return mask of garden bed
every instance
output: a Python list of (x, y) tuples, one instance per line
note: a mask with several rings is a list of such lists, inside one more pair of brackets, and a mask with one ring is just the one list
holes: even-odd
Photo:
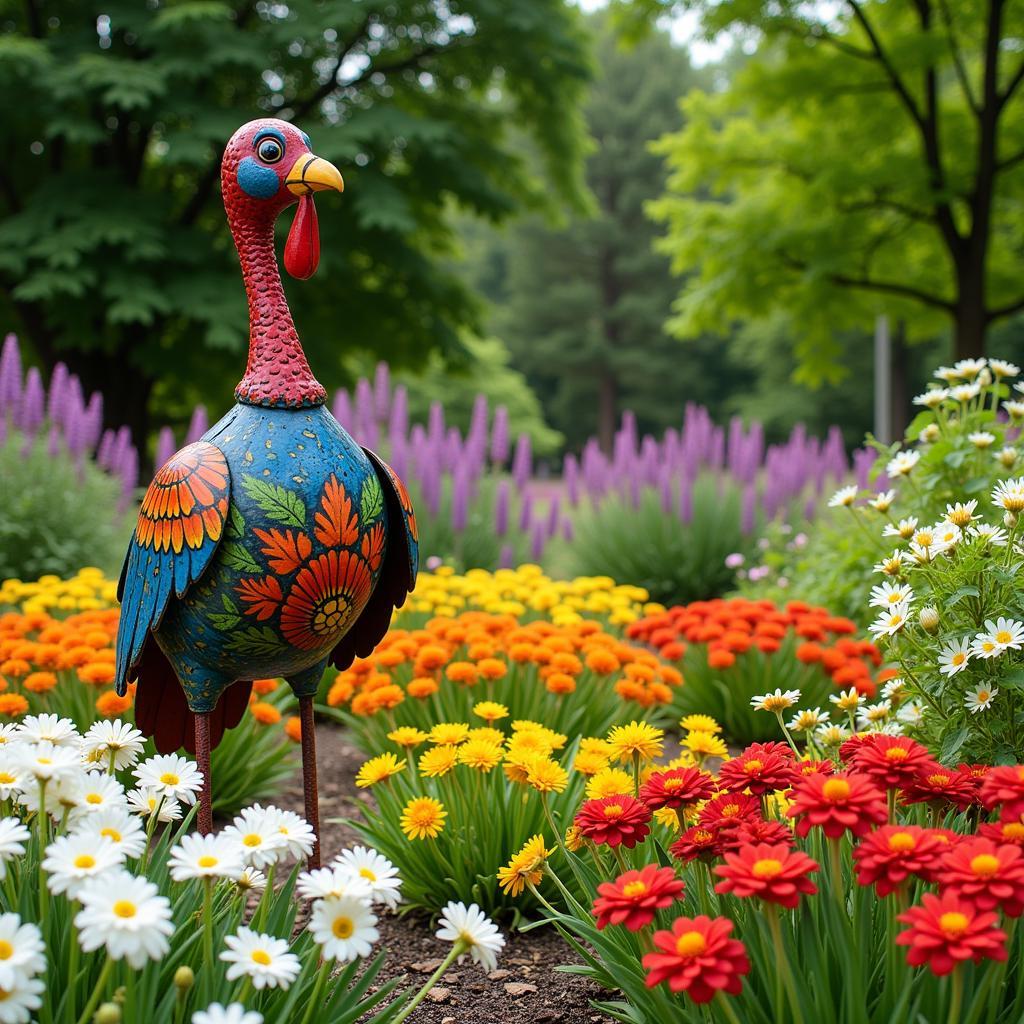
[[(601, 998), (601, 989), (588, 980), (553, 971), (555, 965), (572, 962), (571, 951), (550, 926), (527, 932), (506, 931), (507, 944), (496, 971), (489, 976), (468, 961), (448, 971), (411, 1019), (416, 1024), (595, 1024), (611, 1019), (593, 1010), (589, 1000)], [(361, 842), (356, 832), (338, 819), (354, 817), (361, 802), (372, 800), (368, 791), (355, 788), (355, 775), (365, 758), (349, 740), (344, 729), (321, 724), (317, 728), (321, 818), (324, 828), (323, 858), (325, 862), (345, 847)], [(379, 923), (383, 945), (389, 953), (380, 981), (405, 973), (417, 987), (438, 965), (450, 946), (436, 937), (428, 919), (422, 915), (382, 916)], [(291, 783), (278, 801), (282, 806), (303, 812), (301, 777), (297, 769)]]

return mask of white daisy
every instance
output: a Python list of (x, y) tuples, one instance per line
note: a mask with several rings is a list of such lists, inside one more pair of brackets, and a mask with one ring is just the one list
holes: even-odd
[(0, 748), (7, 744), (14, 742), (19, 742), (18, 735), (18, 723), (7, 723), (0, 726)]
[(984, 450), (990, 447), (995, 442), (996, 438), (994, 434), (986, 431), (976, 431), (968, 434), (968, 440), (978, 449)]
[[(83, 773), (76, 771), (48, 781), (45, 786), (45, 804), (49, 817), (58, 820), (78, 806), (84, 788)], [(17, 802), (29, 811), (39, 812), (43, 795), (43, 787), (30, 780), (28, 785), (17, 795)]]
[(113, 721), (101, 719), (90, 726), (81, 741), (82, 758), (88, 763), (98, 763), (108, 768), (113, 754), (115, 771), (134, 766), (145, 747), (145, 740), (141, 732), (129, 724), (118, 720)]
[(884, 575), (893, 576), (897, 576), (901, 573), (905, 557), (904, 552), (897, 550), (880, 562), (874, 565), (873, 570)]
[(981, 685), (967, 692), (964, 701), (964, 705), (973, 715), (990, 707), (994, 698), (999, 692), (998, 688)]
[(986, 633), (980, 633), (976, 635), (976, 640), (991, 639), (1000, 653), (1009, 649), (1020, 650), (1024, 643), (1024, 624), (1017, 621), (1000, 616), (996, 621), (986, 620), (985, 625)]
[(1003, 408), (1011, 419), (1015, 421), (1019, 420), (1024, 417), (1024, 402), (1016, 400), (1007, 400), (1002, 403)]
[(999, 527), (984, 523), (979, 523), (978, 525), (969, 527), (968, 532), (970, 535), (978, 539), (983, 543), (995, 547), (1005, 547), (1008, 542), (1008, 535), (1005, 530)]
[(828, 722), (830, 715), (828, 711), (823, 711), (819, 708), (800, 710), (787, 725), (790, 730), (801, 732), (808, 732)]
[(974, 359), (961, 359), (954, 364), (954, 369), (960, 377), (967, 379), (972, 379), (978, 375), (986, 366), (986, 360), (982, 358)]
[(980, 394), (981, 388), (978, 383), (973, 383), (969, 384), (961, 384), (950, 388), (950, 397), (959, 402), (964, 403), (969, 402)]
[(2, 995), (0, 1002), (0, 1024), (27, 1024), (38, 1019), (33, 1011), (38, 1010), (42, 1004), (41, 995), (45, 988), (44, 982), (37, 978), (32, 978), (18, 974), (12, 986), (1, 989)]
[[(23, 774), (21, 769), (13, 763), (13, 760), (5, 749), (0, 756), (0, 800), (7, 800), (17, 796), (23, 789)], [(37, 788), (33, 781), (32, 788)]]
[(71, 816), (72, 823), (79, 821), (85, 816), (112, 808), (125, 808), (126, 804), (124, 788), (118, 780), (105, 772), (91, 771), (84, 776), (76, 804)]
[(835, 705), (840, 711), (849, 711), (854, 710), (859, 707), (862, 702), (862, 697), (856, 687), (850, 687), (849, 689), (829, 696), (829, 701)]
[(821, 726), (815, 733), (815, 738), (819, 745), (827, 747), (840, 747), (850, 736), (849, 730), (841, 726), (834, 724)]
[(929, 633), (933, 633), (937, 630), (940, 623), (940, 616), (936, 607), (932, 606), (926, 606), (919, 611), (918, 618), (918, 622), (922, 629)]
[(960, 379), (960, 375), (955, 369), (950, 367), (941, 366), (935, 370), (933, 376), (949, 384), (954, 383)]
[(372, 944), (380, 938), (376, 927), (377, 917), (363, 900), (351, 897), (329, 897), (314, 902), (309, 928), (317, 944), (321, 946), (323, 958), (344, 962), (369, 956), (372, 950)]
[(119, 806), (109, 806), (79, 819), (73, 829), (74, 833), (91, 836), (95, 839), (106, 838), (127, 858), (135, 858), (141, 856), (147, 845), (146, 834), (138, 817), (131, 814), (126, 808)]
[(920, 460), (920, 453), (915, 451), (901, 451), (894, 456), (887, 464), (886, 469), (886, 475), (891, 478), (908, 475), (914, 468)]
[(918, 435), (918, 441), (923, 444), (931, 444), (938, 440), (941, 435), (937, 423), (930, 423), (921, 429)]
[(933, 527), (933, 534), (934, 538), (932, 547), (935, 552), (947, 552), (953, 549), (962, 539), (962, 531), (960, 527), (951, 522), (944, 522)]
[(955, 640), (949, 643), (939, 652), (938, 664), (940, 673), (950, 677), (966, 668), (971, 656), (970, 645), (970, 639), (965, 637), (959, 640)]
[[(1008, 470), (1012, 469), (1017, 462), (1019, 455), (1017, 448), (1012, 446), (1005, 446), (997, 452), (993, 453), (993, 457), (1002, 466)], [(1024, 403), (1021, 403), (1022, 411), (1022, 415), (1024, 415)]]
[(1024, 477), (1002, 480), (997, 484), (992, 493), (992, 503), (1010, 513), (1018, 514), (1024, 511)]
[(901, 520), (896, 524), (888, 523), (882, 532), (884, 536), (898, 537), (904, 540), (908, 540), (912, 537), (918, 526), (918, 519), (915, 517), (909, 517)]
[(925, 407), (931, 409), (937, 408), (949, 395), (948, 389), (939, 387), (930, 388), (930, 389), (923, 393), (918, 395), (913, 398), (913, 404)]
[(972, 499), (966, 502), (957, 502), (953, 504), (947, 504), (944, 518), (946, 522), (952, 523), (961, 528), (967, 527), (975, 517), (975, 513), (978, 503), (977, 499)]
[(71, 833), (57, 838), (47, 847), (41, 867), (49, 875), (47, 886), (53, 894), (66, 893), (70, 899), (77, 899), (88, 882), (98, 876), (120, 867), (124, 859), (123, 851), (105, 837), (98, 838), (92, 835)]
[(923, 719), (926, 712), (926, 707), (917, 702), (912, 701), (908, 701), (900, 707), (896, 713), (896, 717), (898, 721), (906, 725), (915, 725), (920, 724)]
[[(46, 740), (38, 743), (19, 743), (11, 747), (10, 756), (15, 767), (28, 782), (30, 776), (40, 783), (45, 783), (76, 778), (81, 772), (80, 761), (76, 751), (68, 747), (55, 746), (51, 741)], [(30, 784), (27, 789), (33, 788)]]
[(474, 962), (480, 964), (488, 974), (496, 968), (498, 955), (505, 945), (505, 940), (495, 924), (474, 903), (467, 907), (464, 903), (449, 902), (441, 913), (441, 926), (436, 934), (438, 938), (452, 942), (469, 953)]
[(881, 513), (887, 512), (895, 499), (895, 491), (890, 489), (886, 491), (877, 493), (874, 498), (870, 499), (868, 503), (870, 506)]
[(91, 952), (105, 946), (108, 955), (115, 960), (124, 959), (135, 970), (143, 968), (148, 960), (160, 961), (170, 950), (168, 938), (174, 931), (170, 901), (159, 894), (156, 885), (141, 877), (137, 877), (122, 869), (94, 880), (83, 889), (79, 897), (84, 908), (75, 916), (75, 924), (80, 929), (79, 940), (84, 951)]
[(838, 489), (828, 501), (828, 507), (834, 508), (843, 507), (851, 507), (854, 503), (858, 494), (858, 488), (855, 484)]
[(909, 603), (913, 598), (913, 591), (910, 585), (885, 582), (880, 586), (871, 588), (869, 606), (886, 609), (904, 602)]
[(776, 689), (775, 691), (751, 698), (750, 705), (757, 710), (763, 710), (778, 714), (794, 706), (799, 702), (801, 695), (800, 690), (786, 690)]
[(237, 844), (243, 863), (259, 868), (274, 864), (286, 853), (287, 845), (284, 835), (278, 829), (275, 815), (269, 814), (261, 805), (257, 804), (243, 810), (234, 820), (232, 825), (225, 827), (222, 833), (223, 837)]
[(232, 1003), (225, 1007), (219, 1003), (213, 1003), (204, 1011), (196, 1011), (191, 1018), (191, 1024), (263, 1024), (264, 1019), (262, 1015), (255, 1011), (249, 1011), (240, 1003)]
[(299, 815), (291, 811), (281, 809), (271, 805), (264, 810), (272, 824), (284, 837), (288, 856), (294, 859), (309, 857), (316, 842), (316, 836), (310, 824)]
[(354, 874), (348, 869), (335, 863), (330, 866), (300, 873), (297, 879), (296, 888), (301, 897), (308, 900), (347, 897), (360, 899), (369, 904), (372, 898), (372, 891), (369, 881)]
[(261, 893), (266, 888), (267, 878), (263, 872), (253, 867), (246, 867), (235, 881), (235, 885), (238, 890), (243, 893)]
[(891, 701), (886, 699), (857, 709), (857, 723), (862, 728), (869, 728), (883, 723), (889, 719), (892, 711)]
[(56, 746), (77, 746), (80, 740), (80, 736), (74, 722), (68, 718), (63, 718), (55, 714), (46, 713), (37, 715), (27, 715), (17, 724), (16, 737), (24, 742), (34, 744), (48, 742)]
[(876, 621), (869, 626), (869, 631), (877, 638), (883, 636), (891, 636), (902, 630), (907, 621), (909, 613), (909, 604), (905, 601), (891, 607), (881, 614)]
[(300, 973), (300, 963), (296, 955), (290, 952), (288, 942), (267, 934), (258, 933), (242, 925), (235, 935), (226, 936), (227, 951), (221, 953), (219, 958), (230, 965), (226, 973), (227, 980), (232, 981), (244, 976), (249, 978), (256, 989), (260, 990), (267, 987), (287, 989)]
[(334, 862), (336, 867), (368, 883), (371, 891), (373, 901), (381, 903), (391, 909), (396, 908), (400, 900), (400, 891), (402, 884), (397, 868), (385, 857), (376, 851), (362, 846), (356, 846), (341, 852)]
[(224, 878), (237, 879), (245, 867), (238, 844), (222, 834), (216, 835), (202, 835), (195, 833), (182, 837), (180, 843), (171, 849), (168, 864), (172, 879), (179, 882), (199, 878)]
[(21, 919), (16, 913), (3, 913), (0, 917), (0, 990), (12, 989), (18, 977), (32, 976), (45, 970), (47, 962), (45, 945), (39, 928), (33, 923), (22, 923)]
[(10, 817), (0, 818), (0, 881), (6, 877), (6, 866), (7, 862), (24, 854), (25, 850), (25, 845), (30, 839), (31, 834), (26, 826), (16, 818)]
[(892, 702), (897, 702), (906, 695), (907, 686), (905, 680), (901, 677), (896, 677), (886, 682), (882, 689), (882, 696)]
[(129, 792), (126, 797), (129, 810), (147, 819), (157, 813), (159, 822), (166, 823), (176, 821), (182, 817), (182, 809), (178, 800), (152, 788), (139, 788)]
[(133, 773), (138, 782), (140, 788), (154, 790), (159, 794), (172, 797), (188, 805), (195, 803), (196, 796), (202, 788), (203, 778), (195, 763), (177, 754), (155, 755), (136, 767)]
[(937, 543), (937, 535), (935, 526), (922, 527), (915, 531), (912, 538), (912, 545), (926, 549), (931, 547)]
[(996, 378), (1002, 378), (1015, 376), (1019, 375), (1021, 371), (1019, 367), (1012, 363), (1004, 360), (990, 358), (988, 362), (989, 367)]

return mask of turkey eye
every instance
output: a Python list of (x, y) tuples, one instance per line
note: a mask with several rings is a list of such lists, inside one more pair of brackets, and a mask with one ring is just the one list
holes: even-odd
[(257, 153), (261, 160), (266, 163), (275, 163), (279, 161), (283, 155), (283, 149), (280, 143), (271, 137), (260, 142), (257, 149)]

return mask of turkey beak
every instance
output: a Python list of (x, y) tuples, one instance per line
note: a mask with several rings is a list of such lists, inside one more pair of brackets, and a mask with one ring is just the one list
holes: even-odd
[(336, 167), (324, 159), (308, 153), (299, 157), (287, 174), (285, 183), (290, 192), (298, 196), (305, 196), (317, 191), (329, 190), (344, 191), (343, 177)]

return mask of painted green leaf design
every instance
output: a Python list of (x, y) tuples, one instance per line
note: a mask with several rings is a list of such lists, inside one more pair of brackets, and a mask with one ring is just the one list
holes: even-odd
[(249, 475), (243, 475), (243, 487), (246, 493), (271, 520), (298, 528), (305, 527), (306, 509), (300, 497), (294, 492), (264, 479)]
[(375, 475), (368, 478), (364, 483), (361, 494), (361, 507), (360, 512), (361, 524), (364, 528), (380, 516), (383, 508), (383, 495), (379, 481)]
[(244, 534), (245, 526), (245, 522), (244, 518), (236, 505), (232, 502), (229, 507), (229, 517), (227, 526), (225, 533), (225, 538), (241, 538)]
[(230, 597), (226, 594), (222, 594), (222, 603), (226, 611), (231, 614), (238, 615), (240, 614), (236, 605), (232, 601)]
[(259, 657), (270, 656), (278, 653), (285, 647), (282, 641), (269, 626), (250, 626), (245, 629), (234, 633), (228, 640), (227, 648), (237, 653)]
[(258, 573), (262, 570), (258, 564), (241, 544), (235, 541), (226, 541), (221, 548), (225, 565), (229, 568), (240, 572), (251, 573)]
[(208, 620), (215, 629), (225, 631), (233, 629), (239, 625), (242, 621), (240, 616), (235, 614), (224, 614), (216, 613), (208, 616)]

